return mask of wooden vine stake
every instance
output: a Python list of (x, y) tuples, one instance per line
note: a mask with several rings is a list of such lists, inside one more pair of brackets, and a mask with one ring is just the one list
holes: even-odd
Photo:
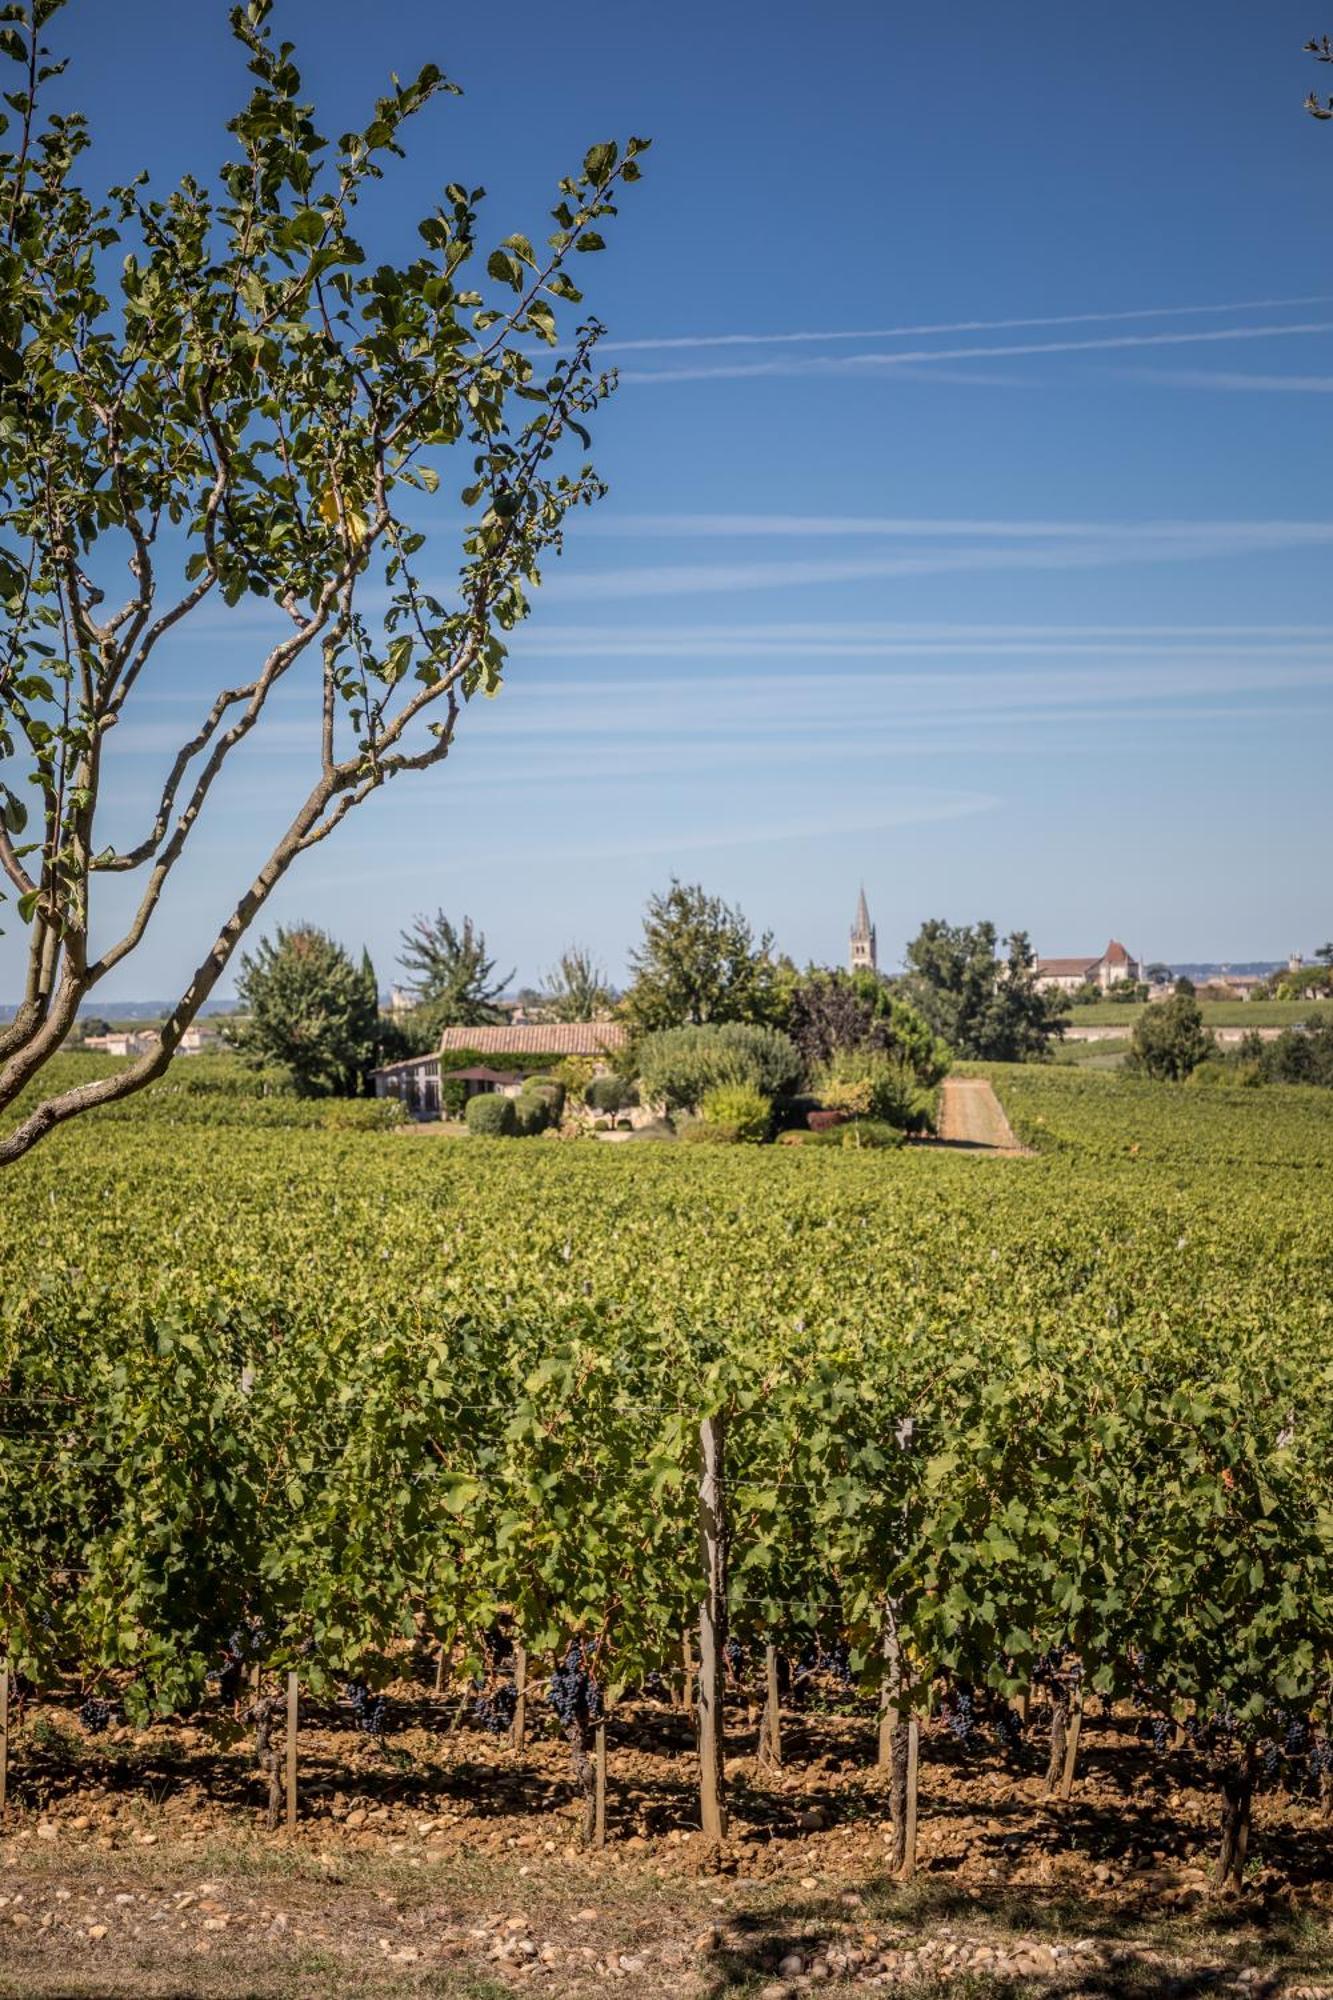
[(4, 1814), (7, 1790), (9, 1735), (9, 1705), (10, 1671), (7, 1663), (0, 1665), (0, 1815)]
[(595, 1785), (593, 1831), (592, 1845), (596, 1848), (604, 1848), (606, 1843), (607, 1766), (607, 1727), (605, 1715), (596, 1722), (595, 1735)]
[(527, 1673), (528, 1659), (525, 1645), (520, 1641), (516, 1641), (514, 1651), (515, 1710), (510, 1732), (510, 1746), (516, 1754), (522, 1755), (525, 1749), (526, 1735)]
[(287, 1677), (286, 1720), (285, 1792), (286, 1822), (287, 1831), (294, 1831), (297, 1823), (297, 1754), (299, 1711), (299, 1689), (298, 1674), (290, 1671)]
[(726, 1635), (726, 1542), (723, 1479), (724, 1420), (719, 1416), (705, 1419), (700, 1426), (699, 1533), (704, 1590), (699, 1617), (700, 1652), (697, 1699), (701, 1824), (705, 1840), (718, 1845), (726, 1838), (722, 1664)]
[(915, 1874), (917, 1838), (920, 1731), (918, 1716), (913, 1712), (907, 1726), (907, 1757), (905, 1819), (902, 1860), (898, 1872), (900, 1880), (910, 1881)]
[(1071, 1800), (1084, 1710), (1083, 1691), (1081, 1685), (1075, 1689), (1072, 1699), (1063, 1766), (1059, 1789), (1059, 1798), (1063, 1801)]
[(765, 1645), (765, 1703), (760, 1724), (758, 1754), (760, 1762), (774, 1769), (782, 1768), (780, 1693), (777, 1647), (770, 1643)]

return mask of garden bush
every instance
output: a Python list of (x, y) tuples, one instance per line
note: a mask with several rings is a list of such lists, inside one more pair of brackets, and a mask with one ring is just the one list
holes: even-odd
[(727, 1084), (713, 1089), (703, 1098), (700, 1108), (706, 1125), (734, 1127), (738, 1138), (747, 1143), (760, 1143), (769, 1137), (772, 1121), (772, 1105), (770, 1099), (746, 1084)]
[(854, 1121), (843, 1126), (839, 1132), (839, 1141), (844, 1149), (856, 1150), (860, 1148), (885, 1149), (901, 1147), (905, 1142), (906, 1133), (890, 1124), (876, 1120), (865, 1119)]
[(550, 1123), (559, 1123), (564, 1111), (565, 1099), (565, 1087), (559, 1079), (550, 1076), (528, 1077), (522, 1086), (521, 1097), (537, 1101), (545, 1105)]
[(459, 1118), (465, 1115), (468, 1098), (468, 1085), (456, 1077), (445, 1075), (441, 1077), (440, 1090), (440, 1109), (443, 1116), (453, 1118)]
[(793, 1092), (800, 1079), (802, 1061), (792, 1040), (776, 1030), (738, 1023), (665, 1029), (646, 1037), (639, 1048), (638, 1068), (641, 1093), (646, 1099), (663, 1101), (669, 1108), (696, 1109), (711, 1090), (727, 1085), (746, 1085), (770, 1099)]
[(701, 1118), (691, 1120), (680, 1128), (677, 1136), (684, 1142), (694, 1144), (736, 1144), (741, 1141), (742, 1135), (737, 1125), (731, 1123), (717, 1122)]
[(487, 1092), (474, 1095), (468, 1102), (465, 1115), (469, 1132), (475, 1136), (498, 1137), (516, 1137), (518, 1127), (514, 1101), (498, 1093)]
[(631, 1083), (621, 1076), (609, 1074), (592, 1078), (585, 1088), (584, 1100), (592, 1111), (613, 1114), (637, 1103), (637, 1095)]
[(820, 1095), (826, 1107), (890, 1124), (902, 1131), (929, 1109), (929, 1093), (923, 1088), (911, 1066), (895, 1057), (870, 1048), (838, 1052), (824, 1069), (820, 1081)]

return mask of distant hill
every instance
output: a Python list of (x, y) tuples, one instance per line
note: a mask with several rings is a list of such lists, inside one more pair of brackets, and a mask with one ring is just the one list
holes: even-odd
[[(174, 1003), (167, 1000), (109, 1000), (98, 997), (87, 1001), (78, 1010), (81, 1017), (92, 1016), (120, 1021), (141, 1020), (154, 1021), (164, 1018)], [(199, 1010), (200, 1017), (236, 1012), (237, 1001), (233, 998), (207, 1000)], [(0, 1003), (0, 1020), (12, 1020), (17, 1010), (14, 1003)]]

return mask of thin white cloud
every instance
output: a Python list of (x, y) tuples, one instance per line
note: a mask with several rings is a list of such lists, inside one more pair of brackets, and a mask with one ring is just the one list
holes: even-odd
[(1255, 374), (1242, 372), (1199, 370), (1160, 370), (1145, 368), (1121, 371), (1134, 379), (1154, 382), (1162, 385), (1228, 392), (1278, 392), (1316, 394), (1333, 394), (1333, 376)]
[(852, 330), (746, 332), (612, 340), (602, 343), (603, 351), (655, 351), (836, 342), (852, 340), (888, 339), (1092, 324), (1103, 324), (1237, 312), (1282, 309), (1330, 303), (1330, 295), (1309, 295), (1291, 298), (1272, 298), (1224, 303), (1158, 307), (1113, 311), (971, 320)]
[(1167, 524), (1144, 524), (1137, 533), (1002, 546), (967, 547), (900, 554), (753, 561), (727, 564), (668, 564), (588, 572), (557, 570), (544, 586), (547, 601), (598, 600), (745, 592), (960, 573), (1031, 572), (1155, 565), (1333, 543), (1333, 522), (1274, 522), (1178, 524), (1179, 532), (1170, 532)]
[(1044, 657), (1246, 657), (1258, 659), (1299, 656), (1327, 657), (1333, 644), (1333, 630), (1323, 627), (1060, 627), (928, 625), (796, 621), (745, 625), (548, 625), (535, 627), (522, 638), (520, 658), (662, 658), (710, 660), (758, 656), (815, 658)]
[(717, 538), (958, 539), (998, 540), (1189, 539), (1230, 535), (1245, 541), (1267, 537), (1325, 539), (1333, 528), (1333, 521), (1276, 518), (1264, 520), (1167, 519), (1126, 522), (1041, 519), (728, 513), (606, 513), (591, 516), (585, 530), (613, 538)]
[(693, 365), (653, 370), (621, 370), (620, 381), (635, 384), (661, 384), (690, 381), (846, 374), (867, 375), (908, 368), (927, 369), (937, 362), (978, 359), (1124, 350), (1322, 334), (1333, 331), (1333, 321), (1317, 321), (1144, 334), (1129, 334), (1089, 339), (979, 345), (885, 353), (871, 352), (854, 355), (826, 355), (753, 362)]

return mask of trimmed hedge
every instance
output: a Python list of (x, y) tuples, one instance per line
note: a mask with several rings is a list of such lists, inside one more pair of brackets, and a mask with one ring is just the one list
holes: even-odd
[(593, 1112), (613, 1114), (638, 1103), (637, 1093), (626, 1079), (617, 1075), (604, 1075), (592, 1078), (584, 1090), (584, 1101)]
[(518, 1125), (514, 1100), (495, 1092), (485, 1092), (474, 1095), (468, 1102), (465, 1115), (469, 1132), (475, 1136), (498, 1137), (517, 1137)]

